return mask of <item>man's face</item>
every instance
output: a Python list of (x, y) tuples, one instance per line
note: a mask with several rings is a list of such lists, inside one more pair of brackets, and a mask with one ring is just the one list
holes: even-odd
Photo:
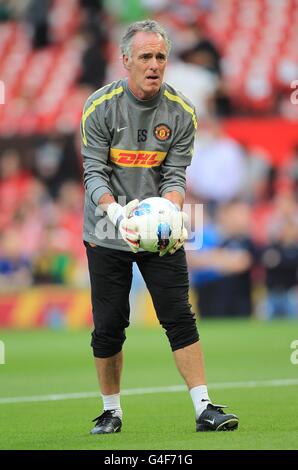
[(124, 54), (123, 61), (125, 67), (128, 71), (128, 84), (130, 89), (137, 98), (145, 100), (151, 98), (158, 93), (162, 83), (166, 64), (167, 62), (167, 49), (166, 44), (161, 35), (149, 32), (137, 32), (133, 39), (130, 58)]

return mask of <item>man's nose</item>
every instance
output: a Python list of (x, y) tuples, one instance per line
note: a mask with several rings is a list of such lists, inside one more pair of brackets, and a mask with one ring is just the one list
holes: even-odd
[(154, 70), (158, 69), (158, 62), (156, 58), (154, 57), (153, 57), (150, 62), (150, 69)]

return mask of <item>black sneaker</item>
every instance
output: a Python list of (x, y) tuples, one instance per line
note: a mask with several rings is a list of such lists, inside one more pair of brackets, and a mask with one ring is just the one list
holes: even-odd
[(95, 427), (89, 432), (92, 434), (103, 434), (116, 433), (121, 431), (122, 422), (120, 418), (118, 416), (114, 416), (114, 410), (106, 410), (99, 416), (95, 418), (92, 422), (96, 422)]
[(224, 405), (217, 405), (209, 403), (206, 408), (199, 417), (196, 422), (196, 431), (231, 431), (237, 429), (239, 420), (237, 416), (233, 414), (224, 414), (223, 408), (228, 407)]

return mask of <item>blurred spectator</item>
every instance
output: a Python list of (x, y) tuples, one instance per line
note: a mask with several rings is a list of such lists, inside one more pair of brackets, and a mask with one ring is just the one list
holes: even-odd
[(103, 0), (79, 0), (79, 3), (82, 8), (88, 11), (89, 14), (92, 15), (96, 14), (102, 10), (103, 6)]
[(293, 184), (293, 188), (297, 198), (298, 198), (298, 144), (296, 144), (293, 148), (292, 154), (291, 154), (288, 162), (285, 168), (284, 169), (284, 174), (287, 179)]
[(80, 0), (80, 4), (83, 12), (80, 30), (85, 44), (85, 49), (82, 56), (81, 67), (82, 71), (78, 79), (78, 83), (90, 86), (92, 91), (103, 86), (106, 76), (106, 69), (109, 58), (108, 56), (109, 50), (109, 22), (106, 14), (103, 8), (103, 2), (99, 0)]
[(22, 242), (22, 248), (23, 254), (31, 260), (35, 257), (39, 250), (42, 242), (44, 228), (54, 217), (55, 211), (55, 207), (45, 187), (37, 180), (33, 180), (30, 185), (29, 191), (24, 196), (15, 213), (10, 225), (19, 235)]
[(82, 71), (78, 81), (82, 84), (90, 86), (92, 90), (100, 88), (104, 83), (106, 75), (107, 60), (107, 56), (106, 52), (107, 48), (107, 39), (104, 35), (94, 34), (89, 30), (84, 33), (85, 44), (85, 50), (83, 54), (81, 63)]
[(55, 134), (46, 138), (40, 139), (40, 143), (37, 147), (34, 158), (34, 168), (36, 176), (41, 180), (46, 187), (49, 193), (53, 198), (57, 197), (60, 188), (66, 178), (80, 179), (80, 164), (77, 155), (75, 146), (74, 137), (64, 138), (58, 134)]
[(31, 27), (32, 31), (31, 33), (32, 37), (32, 42), (33, 48), (37, 49), (45, 47), (49, 45), (49, 32), (48, 17), (49, 11), (53, 0), (32, 0), (28, 7), (26, 17), (28, 23)]
[(0, 292), (8, 292), (14, 290), (22, 289), (27, 287), (32, 283), (31, 266), (30, 260), (24, 255), (22, 241), (19, 233), (12, 229), (10, 229), (1, 234), (0, 241)]
[(13, 148), (5, 150), (0, 158), (0, 228), (3, 229), (12, 219), (18, 207), (19, 207), (26, 195), (30, 190), (30, 186), (33, 180), (32, 175), (26, 170), (22, 168), (21, 163), (20, 156), (17, 150)]
[(60, 228), (62, 228), (68, 236), (67, 248), (77, 259), (85, 259), (85, 249), (82, 242), (83, 206), (83, 186), (74, 181), (69, 180), (62, 185), (59, 192), (57, 203), (57, 222)]
[(172, 55), (166, 73), (165, 80), (186, 95), (194, 104), (199, 118), (214, 113), (214, 102), (219, 83), (218, 73), (219, 71), (219, 62), (212, 59), (205, 59), (200, 57), (205, 55), (198, 46), (202, 43), (209, 44), (211, 49), (215, 51), (216, 49), (212, 42), (207, 39), (202, 37), (202, 32), (197, 22), (192, 17), (183, 23), (181, 28), (177, 30), (173, 36), (174, 42), (172, 50)]
[(34, 282), (38, 284), (43, 283), (54, 283), (72, 285), (86, 285), (85, 278), (82, 272), (85, 267), (85, 254), (83, 244), (81, 239), (83, 206), (82, 188), (76, 181), (68, 181), (63, 183), (59, 191), (57, 200), (53, 208), (44, 222), (42, 234), (42, 240), (40, 240), (39, 247), (33, 257), (34, 261), (33, 266)]
[(261, 306), (264, 310), (265, 318), (272, 319), (280, 316), (284, 316), (293, 319), (298, 319), (298, 220), (294, 218), (289, 218), (284, 220), (281, 226), (279, 226), (279, 233), (274, 235), (275, 240), (270, 243), (264, 250), (262, 258), (262, 263), (265, 269), (266, 277), (267, 294), (265, 301)]
[(206, 37), (202, 36), (200, 31), (196, 23), (195, 25), (198, 37), (198, 41), (189, 48), (180, 52), (180, 58), (186, 63), (190, 63), (197, 66), (205, 69), (209, 71), (218, 76), (222, 75), (221, 74), (220, 65), (220, 55), (218, 50), (212, 41)]
[(2, 22), (10, 20), (13, 16), (13, 14), (10, 3), (8, 0), (0, 0), (0, 22)]
[(215, 281), (223, 277), (223, 274), (215, 266), (207, 265), (203, 266), (203, 260), (206, 255), (208, 257), (212, 250), (218, 249), (220, 244), (220, 234), (218, 226), (214, 220), (209, 217), (205, 210), (202, 231), (202, 246), (199, 241), (197, 248), (198, 251), (187, 253), (188, 264), (190, 269), (191, 279), (191, 284), (196, 290), (198, 294), (200, 291), (199, 304), (199, 311), (208, 315), (209, 307), (205, 308), (204, 294), (200, 295), (203, 291)]
[(288, 222), (293, 222), (298, 224), (298, 208), (297, 201), (296, 197), (294, 193), (291, 189), (287, 190), (281, 190), (274, 195), (273, 204), (273, 208), (270, 219), (268, 222), (267, 230), (269, 239), (272, 240), (277, 240), (284, 226)]
[(71, 275), (71, 271), (74, 263), (73, 259), (67, 248), (67, 242), (68, 240), (64, 230), (57, 225), (53, 224), (45, 227), (43, 235), (42, 244), (39, 251), (34, 258), (33, 269), (33, 273), (34, 283), (39, 284), (47, 284), (51, 283), (58, 284), (67, 284)]
[(189, 48), (181, 51), (180, 56), (184, 63), (194, 65), (201, 75), (203, 70), (210, 73), (205, 75), (210, 81), (209, 88), (213, 83), (213, 97), (212, 95), (213, 103), (213, 112), (218, 116), (225, 116), (230, 115), (232, 111), (232, 107), (227, 88), (221, 74), (220, 58), (220, 54), (217, 48), (213, 42), (202, 34), (196, 23), (195, 25), (198, 36), (197, 42)]
[(211, 210), (219, 203), (229, 201), (241, 194), (246, 175), (246, 168), (245, 159), (241, 147), (236, 141), (224, 134), (223, 129), (217, 121), (205, 120), (203, 129), (201, 129), (195, 142), (194, 152), (192, 164), (187, 171), (187, 176), (188, 190), (196, 196), (200, 200), (208, 205)]
[(46, 140), (45, 142), (39, 145), (36, 151), (34, 164), (37, 177), (46, 185), (47, 189), (52, 196), (56, 197), (61, 183), (61, 179), (64, 178), (61, 174), (60, 169), (63, 157), (63, 153), (62, 144), (58, 141), (52, 141)]
[[(173, 65), (169, 68), (168, 75), (170, 83), (177, 87), (192, 100), (196, 107), (199, 117), (205, 115), (207, 111), (218, 116), (226, 116), (231, 114), (232, 110), (232, 106), (228, 90), (221, 73), (221, 56), (218, 49), (215, 44), (204, 31), (202, 20), (196, 19), (196, 15), (191, 15), (173, 35), (174, 41), (174, 49), (177, 55)], [(189, 87), (189, 73), (192, 73), (193, 77), (192, 85)], [(184, 73), (183, 74), (182, 65), (184, 66)], [(187, 75), (187, 81), (184, 80)]]
[(244, 144), (241, 146), (246, 166), (245, 173), (245, 178), (243, 182), (242, 196), (244, 197), (247, 202), (255, 204), (263, 202), (272, 197), (272, 186), (274, 182), (273, 178), (274, 170), (270, 162), (270, 156), (263, 148), (255, 147), (249, 148)]
[(187, 257), (193, 280), (193, 286), (198, 294), (198, 309), (202, 317), (243, 317), (251, 315), (253, 310), (252, 299), (251, 269), (253, 265), (256, 251), (253, 243), (249, 235), (250, 219), (250, 209), (247, 204), (240, 202), (231, 202), (220, 207), (217, 214), (217, 226), (208, 226), (204, 231), (203, 237), (204, 241), (203, 250), (197, 251), (188, 251)]
[(178, 89), (194, 103), (198, 117), (203, 118), (212, 114), (214, 107), (214, 98), (218, 82), (217, 78), (210, 72), (198, 66), (176, 59), (169, 63), (166, 71), (165, 78), (166, 82)]

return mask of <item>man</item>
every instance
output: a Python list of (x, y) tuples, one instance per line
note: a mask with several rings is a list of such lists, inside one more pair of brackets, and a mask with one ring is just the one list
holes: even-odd
[[(187, 99), (163, 81), (170, 45), (167, 35), (160, 25), (154, 21), (148, 20), (131, 24), (123, 37), (121, 47), (124, 66), (128, 73), (128, 79), (123, 79), (106, 86), (92, 94), (85, 105), (81, 124), (84, 165), (84, 179), (86, 191), (85, 204), (84, 241), (86, 246), (90, 276), (94, 326), (92, 344), (98, 378), (103, 400), (104, 412), (96, 418), (92, 434), (120, 432), (122, 424), (122, 412), (120, 402), (120, 380), (123, 360), (122, 347), (125, 337), (125, 329), (129, 324), (129, 294), (132, 276), (132, 262), (137, 263), (151, 294), (158, 318), (168, 337), (177, 367), (188, 386), (195, 408), (197, 431), (235, 429), (238, 425), (238, 418), (233, 414), (225, 415), (220, 405), (212, 405), (208, 395), (204, 372), (203, 359), (195, 319), (188, 302), (188, 276), (183, 242), (185, 238), (184, 215), (181, 211), (183, 205), (185, 186), (185, 171), (191, 160), (194, 135), (197, 124), (194, 108)], [(177, 217), (180, 221), (181, 233), (169, 252), (167, 247), (160, 253), (150, 253), (139, 250), (137, 226), (129, 215), (141, 199), (161, 195), (178, 206)]]

